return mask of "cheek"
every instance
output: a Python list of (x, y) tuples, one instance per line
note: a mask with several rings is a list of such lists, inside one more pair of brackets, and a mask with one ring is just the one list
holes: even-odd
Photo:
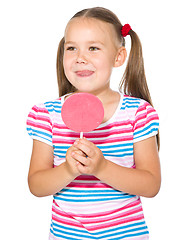
[(113, 67), (114, 63), (114, 59), (112, 55), (108, 54), (107, 54), (103, 56), (102, 56), (98, 59), (96, 59), (96, 65), (99, 67), (97, 68), (104, 70), (102, 69), (106, 70), (105, 69), (107, 70)]
[(66, 75), (66, 76), (70, 73), (70, 69), (71, 63), (70, 58), (68, 56), (64, 55), (63, 59), (63, 63), (64, 71)]

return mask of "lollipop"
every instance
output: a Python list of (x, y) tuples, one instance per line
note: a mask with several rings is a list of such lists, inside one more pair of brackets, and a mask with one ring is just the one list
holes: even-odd
[(104, 115), (104, 111), (102, 103), (97, 97), (91, 94), (87, 93), (75, 93), (77, 94), (73, 94), (66, 99), (62, 107), (62, 111), (61, 112), (62, 118), (67, 127), (76, 132), (80, 132), (80, 138), (84, 137), (83, 136), (83, 132), (88, 132), (92, 131), (98, 127), (101, 123), (103, 119)]

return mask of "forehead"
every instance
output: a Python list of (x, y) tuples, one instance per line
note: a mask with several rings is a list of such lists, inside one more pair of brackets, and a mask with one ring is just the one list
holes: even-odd
[(65, 32), (65, 40), (70, 41), (75, 41), (73, 40), (82, 38), (84, 40), (88, 38), (92, 41), (97, 40), (105, 42), (110, 41), (114, 43), (115, 45), (116, 33), (112, 24), (104, 22), (100, 20), (92, 18), (82, 17), (79, 17), (71, 19), (67, 25)]

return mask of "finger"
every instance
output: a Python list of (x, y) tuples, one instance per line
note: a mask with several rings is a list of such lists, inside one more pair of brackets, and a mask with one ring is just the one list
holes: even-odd
[(71, 154), (74, 159), (82, 164), (86, 166), (89, 165), (90, 161), (89, 158), (86, 157), (78, 154), (75, 150), (74, 152), (71, 153), (73, 154)]
[(80, 150), (78, 149), (74, 151), (76, 153), (81, 156), (86, 157), (86, 154)]
[(77, 165), (77, 168), (81, 175), (82, 174), (89, 174), (89, 168), (87, 166), (80, 164), (82, 163), (77, 162), (76, 167)]
[(89, 141), (83, 139), (75, 141), (74, 145), (76, 145), (74, 146), (82, 151), (89, 157), (93, 156), (94, 148), (95, 150), (95, 145)]
[(88, 147), (92, 147), (95, 146), (93, 142), (92, 144), (92, 142), (88, 140), (84, 137), (85, 138), (80, 139), (76, 139), (75, 143), (74, 141), (74, 146), (76, 146), (80, 143), (81, 143), (88, 146)]

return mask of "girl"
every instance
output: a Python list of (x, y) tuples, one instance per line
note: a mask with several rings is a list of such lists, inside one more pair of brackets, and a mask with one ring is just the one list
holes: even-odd
[[(53, 195), (52, 218), (49, 239), (105, 239), (133, 239), (142, 240), (149, 239), (149, 233), (144, 218), (140, 196), (153, 197), (158, 193), (161, 181), (159, 160), (156, 137), (158, 132), (158, 116), (151, 104), (151, 100), (145, 77), (141, 45), (138, 37), (128, 24), (123, 27), (115, 14), (108, 10), (100, 7), (83, 10), (74, 15), (67, 25), (64, 37), (59, 44), (57, 60), (57, 68), (59, 92), (61, 97), (54, 101), (47, 102), (33, 107), (28, 117), (27, 124), (27, 130), (33, 139), (33, 149), (28, 177), (29, 188), (34, 195), (39, 197)], [(66, 98), (75, 92), (86, 92), (96, 95), (103, 103), (105, 114), (102, 124), (92, 132), (84, 134), (84, 138), (79, 140), (79, 135), (66, 127), (61, 118), (61, 108)], [(124, 76), (121, 82), (119, 92), (113, 91), (110, 87), (110, 78), (113, 67), (118, 67), (124, 64), (127, 55), (125, 47), (125, 39), (126, 35), (130, 35), (132, 43), (129, 59)], [(121, 90), (124, 85), (124, 95)]]

